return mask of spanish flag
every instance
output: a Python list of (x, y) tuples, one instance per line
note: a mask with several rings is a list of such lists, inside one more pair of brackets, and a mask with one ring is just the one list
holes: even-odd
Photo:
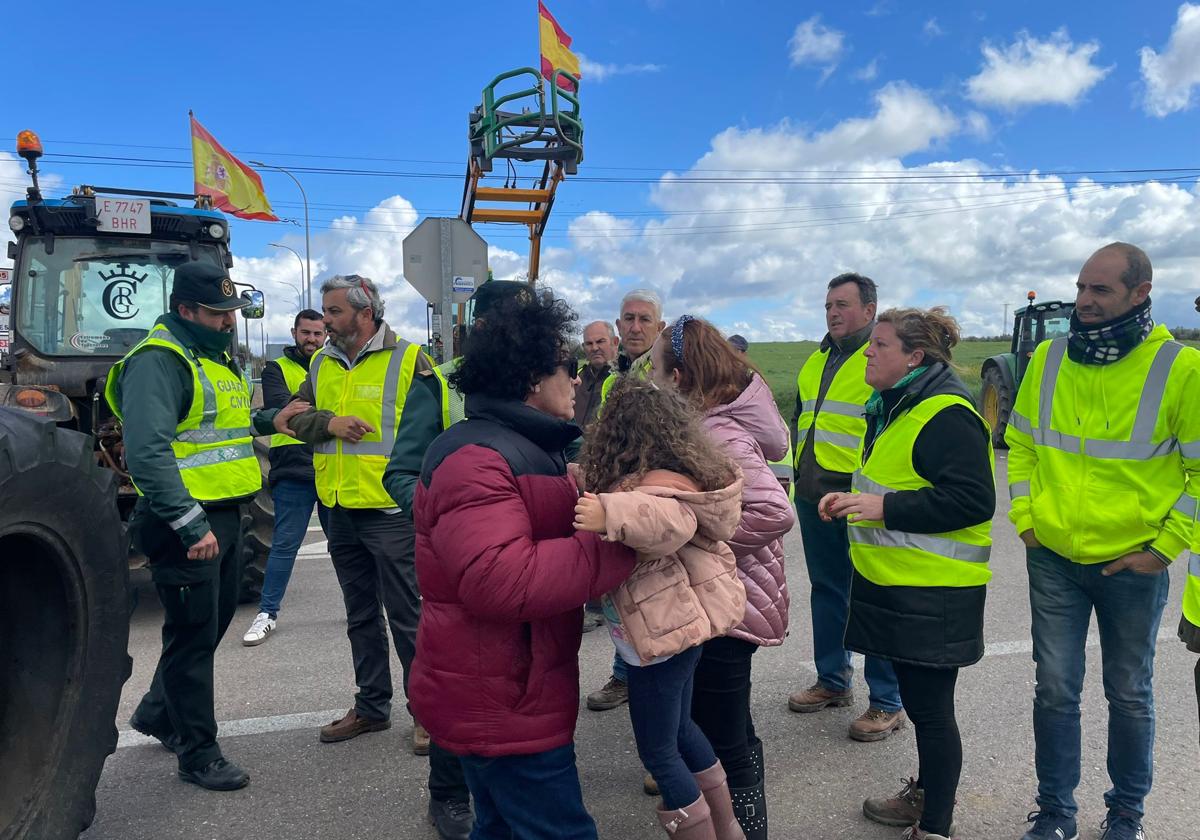
[[(552, 82), (555, 69), (561, 69), (577, 77), (581, 77), (579, 59), (570, 49), (572, 39), (560, 26), (541, 0), (539, 0), (538, 7), (540, 34), (541, 70), (544, 77)], [(571, 82), (563, 80), (559, 85), (563, 89), (574, 92), (576, 86)]]
[(196, 194), (211, 196), (215, 208), (240, 218), (253, 220), (278, 221), (265, 195), (260, 176), (228, 152), (189, 112), (193, 156), (195, 189)]

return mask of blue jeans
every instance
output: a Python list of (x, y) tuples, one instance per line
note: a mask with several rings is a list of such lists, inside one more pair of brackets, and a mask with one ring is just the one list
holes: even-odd
[(314, 504), (318, 506), (318, 516), (323, 529), (328, 530), (328, 509), (318, 503), (315, 483), (283, 479), (275, 483), (271, 490), (274, 508), (274, 530), (263, 583), (259, 609), (274, 618), (278, 614), (294, 565), (297, 553), (306, 535)]
[(619, 654), (614, 653), (612, 672), (612, 677), (624, 683), (628, 683), (628, 667)]
[(1073, 793), (1080, 779), (1081, 744), (1080, 699), (1085, 670), (1085, 648), (1091, 614), (1095, 610), (1101, 645), (1103, 684), (1109, 707), (1107, 769), (1113, 787), (1103, 795), (1107, 807), (1143, 816), (1143, 800), (1151, 789), (1155, 716), (1152, 681), (1157, 632), (1168, 593), (1169, 579), (1166, 573), (1145, 575), (1127, 569), (1107, 578), (1100, 574), (1106, 564), (1075, 564), (1045, 548), (1029, 548), (1027, 554), (1036, 681), (1034, 710), (1035, 764), (1039, 782), (1037, 802), (1042, 810), (1073, 817), (1078, 809)]
[(700, 790), (693, 775), (713, 766), (718, 761), (714, 750), (691, 716), (694, 674), (703, 648), (696, 646), (654, 665), (628, 667), (629, 712), (639, 756), (644, 766), (659, 785), (664, 811), (685, 808), (700, 798)]
[(543, 753), (490, 758), (470, 755), (460, 757), (468, 787), (475, 801), (475, 821), (470, 840), (597, 840), (596, 826), (584, 806), (575, 760), (574, 744), (569, 744)]
[[(815, 504), (797, 498), (796, 506), (811, 589), (810, 605), (812, 614), (814, 657), (819, 683), (830, 691), (845, 692), (851, 688), (853, 672), (850, 653), (843, 645), (849, 610), (852, 569), (846, 521), (842, 519), (826, 522), (821, 520)], [(890, 661), (868, 656), (865, 660), (864, 674), (868, 686), (870, 706), (892, 713), (900, 710), (902, 706), (896, 675)]]

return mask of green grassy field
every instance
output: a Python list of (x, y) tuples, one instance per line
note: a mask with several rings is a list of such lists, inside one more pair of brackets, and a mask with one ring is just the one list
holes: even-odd
[[(810, 354), (818, 348), (818, 342), (804, 341), (800, 342), (773, 342), (752, 344), (749, 351), (750, 358), (760, 367), (771, 387), (782, 416), (789, 421), (794, 410), (796, 395), (796, 380), (799, 370)], [(958, 368), (958, 373), (972, 393), (977, 396), (980, 386), (980, 369), (985, 358), (1005, 352), (1009, 349), (1009, 342), (997, 341), (968, 341), (954, 347), (954, 361)], [(1188, 345), (1200, 347), (1200, 341), (1183, 341)]]

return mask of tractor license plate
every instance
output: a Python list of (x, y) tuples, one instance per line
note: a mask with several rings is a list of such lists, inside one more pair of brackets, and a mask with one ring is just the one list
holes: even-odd
[(149, 200), (141, 199), (127, 199), (97, 196), (95, 200), (96, 204), (96, 215), (99, 223), (98, 230), (102, 232), (124, 233), (140, 235), (151, 235), (151, 217)]

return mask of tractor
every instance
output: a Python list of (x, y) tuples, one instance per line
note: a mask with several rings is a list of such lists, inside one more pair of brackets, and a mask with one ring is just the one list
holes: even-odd
[(990, 357), (983, 362), (981, 372), (980, 410), (991, 429), (993, 445), (998, 448), (1004, 446), (1004, 432), (1022, 379), (1038, 343), (1067, 335), (1075, 303), (1058, 301), (1036, 302), (1036, 292), (1030, 291), (1027, 296), (1028, 304), (1015, 311), (1010, 351)]
[[(115, 718), (122, 686), (131, 671), (127, 647), (131, 603), (130, 570), (146, 560), (128, 549), (126, 523), (137, 497), (124, 463), (121, 427), (102, 396), (109, 369), (143, 338), (167, 307), (175, 266), (191, 259), (231, 267), (228, 222), (204, 197), (85, 186), (62, 198), (44, 198), (37, 181), (41, 142), (32, 131), (18, 134), (17, 153), (28, 162), (32, 183), (25, 199), (13, 203), (8, 222), (15, 238), (6, 251), (14, 265), (0, 276), (0, 655), (0, 838), (19, 840), (74, 837), (92, 821), (95, 788), (105, 759), (116, 746)], [(271, 535), (269, 495), (261, 492), (243, 521), (242, 551), (248, 567), (262, 566)], [(263, 317), (262, 293), (247, 287), (245, 317)]]

